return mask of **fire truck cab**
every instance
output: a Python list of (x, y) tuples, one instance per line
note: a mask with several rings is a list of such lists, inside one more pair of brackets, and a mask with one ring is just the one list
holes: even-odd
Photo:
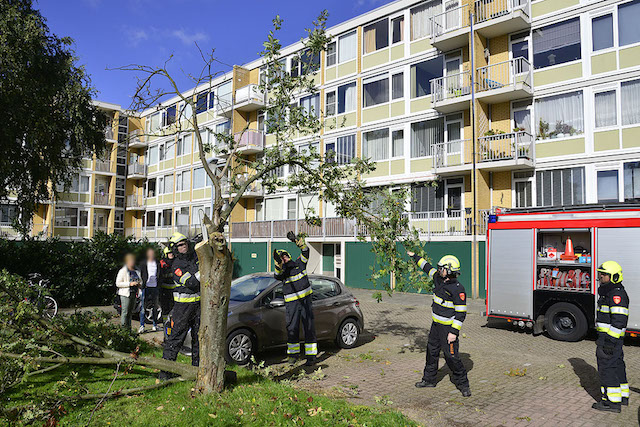
[(623, 284), (630, 298), (629, 317), (627, 333), (633, 336), (640, 332), (640, 205), (587, 205), (557, 208), (516, 209), (497, 211), (490, 215), (487, 236), (486, 301), (488, 318), (504, 319), (518, 326), (533, 328), (534, 335), (546, 331), (554, 340), (577, 341), (582, 339), (590, 328), (594, 328), (597, 297), (597, 266), (608, 260), (615, 260), (623, 267)]

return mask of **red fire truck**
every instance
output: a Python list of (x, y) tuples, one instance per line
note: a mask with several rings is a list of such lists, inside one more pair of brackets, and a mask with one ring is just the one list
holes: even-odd
[(583, 338), (589, 329), (594, 327), (597, 296), (597, 266), (608, 260), (617, 261), (623, 268), (623, 283), (630, 297), (630, 312), (627, 332), (633, 336), (640, 333), (640, 205), (619, 204), (615, 205), (586, 205), (558, 208), (536, 208), (503, 210), (490, 215), (487, 238), (486, 314), (490, 318), (504, 319), (522, 328), (533, 328), (534, 335), (546, 331), (554, 340), (577, 341)]

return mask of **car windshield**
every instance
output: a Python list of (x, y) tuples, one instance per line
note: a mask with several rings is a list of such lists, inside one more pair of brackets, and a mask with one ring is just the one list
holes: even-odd
[(269, 286), (275, 280), (271, 277), (242, 277), (233, 281), (231, 285), (230, 300), (246, 302), (251, 300), (257, 296)]

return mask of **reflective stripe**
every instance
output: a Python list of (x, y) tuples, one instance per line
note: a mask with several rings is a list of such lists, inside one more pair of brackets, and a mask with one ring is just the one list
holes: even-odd
[(467, 306), (465, 305), (455, 305), (455, 311), (458, 312), (466, 312), (467, 310)]
[(614, 306), (610, 308), (610, 313), (612, 314), (616, 314), (629, 315), (629, 311), (628, 308), (622, 307)]
[(287, 354), (296, 354), (300, 352), (300, 344), (298, 343), (293, 344), (291, 343), (287, 343)]
[(625, 330), (616, 328), (610, 325), (607, 334), (615, 338), (619, 338), (623, 336), (625, 332)]
[(282, 269), (281, 269), (276, 266), (275, 268), (275, 272), (279, 274), (282, 273)]
[(450, 308), (454, 308), (454, 304), (453, 301), (444, 300), (444, 299), (434, 295), (433, 297), (433, 301), (438, 304), (445, 307)]
[(601, 398), (602, 400), (606, 400), (606, 394), (605, 389), (602, 385), (601, 388)]
[(628, 398), (630, 395), (629, 385), (628, 383), (624, 383), (620, 385), (621, 387), (621, 394), (623, 398)]
[(425, 259), (421, 258), (418, 260), (418, 264), (419, 268), (423, 269), (424, 267), (427, 263), (427, 261)]
[(607, 332), (609, 329), (610, 325), (607, 323), (596, 322), (596, 328), (598, 332)]
[(173, 294), (173, 298), (175, 302), (184, 302), (188, 303), (192, 302), (196, 302), (200, 301), (200, 297), (201, 299), (200, 293), (184, 293), (174, 292)]
[(285, 283), (291, 283), (296, 281), (306, 276), (306, 270), (298, 274), (290, 277), (285, 280)]
[(607, 387), (607, 397), (610, 402), (617, 403), (621, 402), (622, 398), (621, 387)]
[(462, 322), (454, 319), (452, 325), (452, 327), (458, 330), (460, 330), (462, 325)]
[(306, 297), (312, 293), (312, 289), (310, 285), (309, 287), (301, 291), (288, 294), (284, 295), (285, 302), (289, 302)]
[(598, 311), (599, 311), (603, 313), (609, 313), (610, 311), (610, 307), (605, 305), (598, 307)]
[(433, 268), (429, 271), (428, 276), (432, 278), (433, 278), (433, 277), (437, 271), (437, 269), (435, 268)]
[(445, 325), (451, 325), (453, 322), (454, 318), (452, 317), (448, 318), (443, 316), (440, 316), (434, 313), (432, 313), (432, 320), (436, 322)]
[(305, 355), (317, 355), (318, 351), (317, 350), (317, 343), (308, 343), (310, 344), (305, 343)]
[(191, 278), (191, 274), (189, 272), (185, 272), (183, 276), (180, 277), (180, 282), (181, 284), (185, 284), (188, 279)]
[(175, 283), (171, 284), (160, 284), (161, 288), (166, 289), (175, 289), (176, 285)]
[(307, 263), (308, 262), (308, 258), (306, 257), (302, 254), (301, 253), (300, 258), (304, 263)]

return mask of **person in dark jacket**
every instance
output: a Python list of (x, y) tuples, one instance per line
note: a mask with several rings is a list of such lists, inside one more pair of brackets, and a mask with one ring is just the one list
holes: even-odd
[(596, 321), (596, 328), (598, 332), (596, 355), (601, 387), (601, 400), (591, 406), (596, 410), (621, 413), (621, 405), (629, 405), (629, 386), (626, 373), (623, 350), (623, 345), (629, 314), (629, 297), (622, 283), (623, 277), (621, 265), (614, 261), (607, 261), (598, 267), (599, 281)]
[(141, 332), (144, 331), (146, 308), (150, 306), (152, 314), (152, 331), (157, 331), (158, 306), (159, 288), (161, 280), (161, 268), (160, 263), (157, 259), (155, 249), (150, 247), (146, 252), (146, 259), (140, 264), (139, 269), (141, 273), (143, 286), (144, 303), (141, 307), (140, 317), (141, 325)]
[(435, 387), (440, 351), (443, 350), (446, 362), (452, 372), (451, 379), (465, 398), (471, 396), (467, 373), (459, 355), (459, 343), (458, 336), (467, 312), (465, 288), (458, 282), (457, 277), (460, 272), (460, 263), (457, 257), (448, 254), (442, 257), (435, 268), (423, 258), (407, 250), (408, 255), (412, 257), (419, 267), (432, 278), (434, 284), (432, 308), (432, 325), (429, 332), (426, 354), (426, 363), (421, 381), (414, 385), (419, 388), (428, 387)]
[[(170, 240), (175, 258), (172, 263), (173, 280), (175, 285), (173, 292), (174, 304), (163, 352), (163, 359), (175, 361), (190, 328), (191, 329), (192, 345), (192, 366), (199, 366), (199, 344), (198, 335), (200, 323), (200, 278), (198, 258), (192, 246), (185, 235), (175, 232)], [(166, 372), (160, 375), (166, 379)]]
[(315, 364), (318, 351), (312, 306), (312, 289), (307, 275), (306, 268), (310, 251), (303, 238), (299, 238), (295, 242), (301, 250), (301, 255), (294, 261), (286, 250), (276, 250), (275, 278), (284, 282), (283, 290), (285, 302), (287, 334), (287, 351), (290, 363), (295, 363), (300, 352), (299, 326), (301, 321), (304, 329), (306, 365), (310, 366)]
[(169, 246), (166, 246), (163, 251), (164, 256), (160, 262), (160, 285), (159, 300), (163, 319), (163, 323), (166, 335), (166, 329), (169, 324), (168, 321), (170, 313), (173, 307), (173, 291), (175, 287), (173, 280), (173, 273), (172, 266), (174, 255)]

